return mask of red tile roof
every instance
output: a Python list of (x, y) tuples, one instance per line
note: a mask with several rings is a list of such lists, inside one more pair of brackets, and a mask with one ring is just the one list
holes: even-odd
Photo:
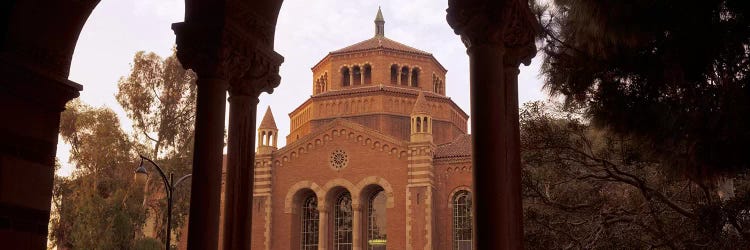
[(442, 158), (449, 158), (470, 157), (472, 154), (472, 143), (471, 134), (458, 136), (455, 140), (449, 143), (438, 145), (435, 154), (434, 159)]
[(387, 38), (383, 36), (376, 36), (371, 38), (332, 52), (329, 54), (335, 54), (356, 52), (369, 50), (382, 49), (387, 49), (406, 52), (419, 54), (426, 55), (431, 55), (431, 53), (426, 52), (403, 44)]

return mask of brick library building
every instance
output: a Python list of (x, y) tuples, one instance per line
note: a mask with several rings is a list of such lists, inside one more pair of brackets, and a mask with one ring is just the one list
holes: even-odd
[(373, 37), (330, 53), (313, 66), (312, 96), (290, 113), (290, 128), (285, 147), (277, 148), (279, 133), (269, 106), (259, 127), (255, 167), (252, 218), (252, 249), (376, 249), (472, 249), (471, 183), (471, 138), (467, 131), (468, 115), (445, 94), (445, 75), (447, 71), (430, 53), (399, 43), (386, 37), (383, 16), (379, 9), (375, 19), (375, 33)]

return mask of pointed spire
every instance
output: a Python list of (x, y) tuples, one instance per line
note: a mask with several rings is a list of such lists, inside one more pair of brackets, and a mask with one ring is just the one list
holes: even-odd
[(269, 105), (259, 127), (259, 129), (271, 129), (278, 130), (272, 112), (270, 108), (270, 106)]
[(375, 32), (375, 36), (378, 37), (384, 37), (384, 24), (385, 22), (382, 13), (381, 9), (379, 6), (378, 11), (375, 20), (375, 28), (376, 26)]
[(424, 96), (424, 92), (419, 90), (419, 94), (415, 103), (411, 115), (418, 114), (425, 114), (429, 115), (430, 113), (430, 109), (428, 104)]

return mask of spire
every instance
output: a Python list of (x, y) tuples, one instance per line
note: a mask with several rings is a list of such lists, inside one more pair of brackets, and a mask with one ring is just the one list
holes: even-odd
[(384, 24), (385, 22), (380, 8), (379, 6), (378, 11), (375, 20), (375, 28), (376, 26), (375, 32), (375, 36), (378, 37), (384, 37)]
[(270, 106), (269, 105), (259, 127), (259, 129), (271, 129), (278, 130), (272, 112), (270, 108)]
[(411, 115), (418, 114), (424, 114), (428, 115), (430, 114), (430, 110), (426, 100), (424, 96), (424, 92), (419, 90), (419, 94), (415, 103)]

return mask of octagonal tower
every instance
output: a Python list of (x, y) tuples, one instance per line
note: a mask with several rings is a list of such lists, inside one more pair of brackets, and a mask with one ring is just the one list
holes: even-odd
[(336, 118), (345, 118), (399, 139), (408, 141), (410, 136), (410, 114), (420, 92), (424, 92), (425, 104), (434, 119), (433, 136), (436, 144), (451, 142), (456, 136), (466, 133), (468, 115), (445, 95), (445, 76), (447, 71), (435, 58), (432, 54), (403, 44), (385, 37), (385, 22), (380, 8), (375, 19), (375, 32), (373, 37), (338, 50), (330, 52), (312, 68), (313, 76), (312, 97), (290, 113), (291, 123), (291, 130), (287, 138), (287, 144), (295, 141)]

